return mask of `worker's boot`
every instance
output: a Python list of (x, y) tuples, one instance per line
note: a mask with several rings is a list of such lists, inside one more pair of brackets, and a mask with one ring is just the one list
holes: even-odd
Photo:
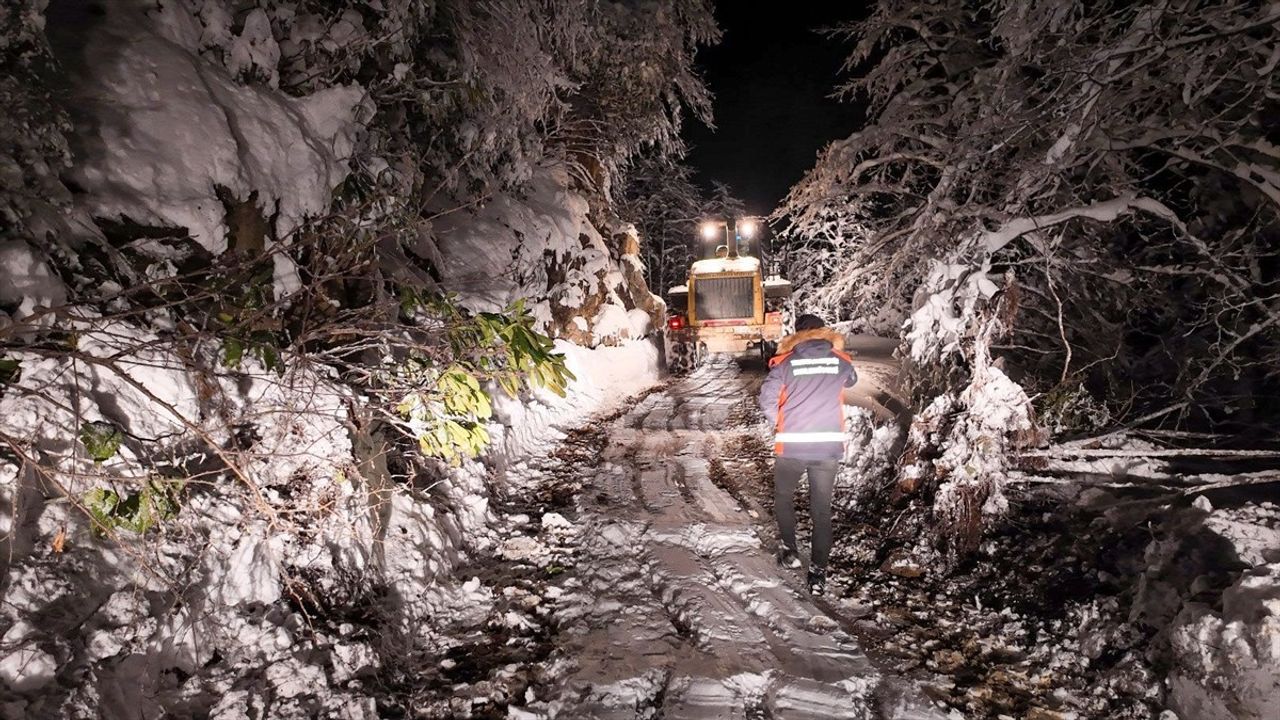
[(777, 554), (777, 560), (779, 565), (784, 568), (795, 569), (801, 567), (801, 563), (795, 551), (784, 544)]
[(826, 573), (825, 568), (813, 566), (809, 569), (808, 576), (808, 584), (811, 594), (816, 595), (821, 595), (825, 594), (826, 588)]

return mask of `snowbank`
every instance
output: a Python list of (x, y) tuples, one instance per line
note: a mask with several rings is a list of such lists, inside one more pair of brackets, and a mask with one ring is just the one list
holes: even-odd
[[(168, 309), (135, 307), (124, 294), (106, 308), (82, 300), (90, 287), (115, 296), (125, 280), (32, 242), (0, 241), (0, 266), (13, 281), (0, 286), (0, 303), (14, 312), (1, 325), (72, 301), (43, 345), (5, 351), (18, 368), (0, 387), (0, 554), (0, 718), (43, 717), (378, 717), (367, 683), (371, 674), (408, 656), (407, 648), (435, 649), (451, 621), (488, 611), (493, 593), (477, 579), (455, 576), (459, 565), (497, 550), (491, 497), (531, 453), (545, 452), (563, 431), (657, 381), (657, 349), (645, 339), (662, 307), (643, 284), (626, 230), (604, 227), (561, 169), (542, 168), (526, 194), (505, 193), (478, 210), (447, 214), (435, 223), (447, 283), (474, 309), (498, 309), (529, 295), (544, 327), (556, 330), (575, 380), (565, 396), (499, 400), (490, 456), (453, 467), (406, 463), (361, 413), (371, 402), (328, 367), (287, 357), (279, 373), (249, 353), (228, 368), (216, 333), (180, 344)], [(251, 256), (329, 208), (333, 190), (346, 178), (363, 92), (342, 86), (300, 99), (234, 78), (275, 63), (261, 10), (247, 12), (233, 41), (224, 3), (126, 1), (111, 3), (58, 2), (50, 12), (51, 43), (70, 80), (75, 164), (65, 176), (74, 183), (77, 216), (184, 230), (212, 256), (231, 248)], [(91, 497), (114, 495), (136, 509), (151, 482), (176, 486), (177, 509), (155, 510), (149, 531), (118, 526), (114, 507), (96, 506), (105, 519), (89, 521)], [(248, 202), (265, 227), (255, 235), (238, 236), (227, 204)], [(302, 282), (295, 267), (278, 253), (275, 268), (277, 298)], [(88, 447), (86, 426), (119, 446), (106, 452)], [(201, 53), (212, 43), (226, 49), (230, 71)], [(124, 250), (160, 245), (151, 232)]]
[[(162, 536), (108, 542), (94, 537), (82, 515), (35, 477), (35, 465), (0, 462), (0, 501), (10, 511), (25, 505), (22, 515), (4, 514), (11, 541), (1, 622), (0, 675), (12, 691), (1, 717), (66, 715), (97, 706), (104, 718), (155, 716), (206, 697), (230, 697), (211, 709), (212, 717), (232, 717), (245, 705), (275, 700), (278, 717), (334, 712), (349, 717), (376, 717), (361, 694), (336, 688), (333, 673), (350, 655), (373, 655), (374, 643), (306, 629), (324, 619), (307, 615), (308, 596), (383, 589), (403, 642), (419, 642), (430, 628), (486, 606), (483, 587), (451, 579), (451, 570), (470, 553), (484, 553), (496, 546), (488, 504), (490, 475), (481, 462), (467, 462), (429, 489), (393, 483), (361, 462), (360, 438), (350, 434), (345, 400), (360, 398), (321, 375), (298, 369), (281, 378), (259, 366), (217, 377), (225, 417), (208, 422), (193, 387), (199, 378), (175, 357), (158, 351), (100, 368), (23, 352), (23, 388), (42, 388), (40, 394), (6, 390), (0, 401), (0, 433), (31, 438), (33, 453), (58, 459), (52, 479), (72, 499), (102, 482), (127, 488), (143, 457), (178, 453), (193, 437), (182, 429), (191, 425), (224, 443), (229, 429), (258, 440), (235, 458), (252, 493), (227, 476), (218, 492), (193, 492)], [(491, 461), (513, 470), (527, 454), (546, 450), (564, 430), (657, 380), (657, 351), (650, 342), (591, 349), (560, 343), (578, 380), (564, 398), (543, 395), (529, 402), (502, 400)], [(130, 434), (119, 455), (98, 467), (75, 448), (77, 422), (107, 418)], [(82, 340), (86, 353), (99, 358), (154, 337), (115, 324)], [(95, 680), (64, 699), (42, 692), (58, 674), (75, 672)], [(153, 609), (139, 590), (165, 591), (183, 586), (181, 606)], [(175, 667), (193, 678), (165, 690), (163, 680)], [(138, 438), (178, 438), (159, 448)]]
[[(430, 643), (436, 628), (491, 605), (484, 586), (452, 575), (467, 557), (482, 557), (498, 547), (489, 500), (495, 478), (488, 465), (517, 474), (525, 457), (549, 449), (563, 431), (657, 381), (657, 349), (647, 340), (591, 349), (559, 342), (577, 379), (563, 398), (544, 393), (526, 400), (500, 399), (491, 456), (448, 471), (431, 485), (393, 480), (374, 440), (352, 429), (361, 422), (348, 411), (365, 401), (319, 368), (294, 363), (282, 377), (247, 356), (237, 372), (219, 368), (212, 349), (196, 363), (172, 353), (155, 333), (126, 323), (85, 317), (78, 358), (19, 351), (21, 379), (0, 394), (0, 434), (24, 440), (31, 462), (0, 461), (0, 516), (6, 536), (3, 603), (0, 607), (0, 674), (9, 690), (0, 694), (0, 717), (73, 716), (94, 709), (104, 718), (153, 717), (188, 709), (230, 719), (251, 706), (272, 707), (274, 717), (377, 717), (367, 695), (346, 681), (389, 659), (385, 645), (326, 624), (325, 607), (369, 604), (385, 615), (382, 628), (390, 643)], [(97, 537), (76, 505), (94, 487), (114, 487), (123, 494), (137, 488), (139, 473), (168, 465), (195, 476), (177, 515), (149, 536)], [(78, 437), (82, 424), (98, 421), (125, 432), (119, 452), (101, 463), (88, 458)], [(68, 693), (52, 692), (56, 676), (85, 677)], [(182, 602), (155, 607), (149, 597), (174, 597)], [(189, 679), (172, 683), (175, 671)]]
[(660, 362), (657, 345), (647, 339), (618, 345), (587, 348), (562, 341), (557, 342), (556, 351), (566, 354), (566, 364), (576, 377), (567, 396), (562, 398), (546, 391), (540, 391), (527, 401), (500, 396), (495, 403), (495, 414), (501, 425), (494, 434), (495, 444), (501, 446), (502, 460), (512, 460), (531, 455), (559, 437), (560, 432), (580, 425), (593, 414), (617, 408), (627, 398), (656, 384), (660, 374)]
[[(1144, 579), (1146, 591), (1134, 612), (1157, 619), (1176, 610), (1167, 631), (1172, 668), (1170, 674), (1170, 704), (1180, 717), (1201, 720), (1259, 720), (1274, 716), (1274, 709), (1280, 705), (1280, 506), (1270, 502), (1236, 508), (1215, 509), (1203, 496), (1188, 513), (1193, 515), (1191, 532), (1167, 537), (1152, 543), (1147, 555), (1157, 561)], [(1216, 578), (1227, 571), (1232, 577), (1216, 603), (1204, 597), (1218, 582)], [(1182, 575), (1191, 582), (1182, 586), (1169, 578)], [(1187, 550), (1198, 547), (1188, 562)], [(1244, 567), (1232, 572), (1232, 565)]]

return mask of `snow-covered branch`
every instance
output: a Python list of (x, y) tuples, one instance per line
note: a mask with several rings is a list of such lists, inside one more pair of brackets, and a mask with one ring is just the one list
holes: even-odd
[(1112, 222), (1131, 211), (1144, 211), (1168, 220), (1176, 220), (1167, 207), (1153, 200), (1130, 194), (1123, 196), (1063, 210), (1050, 214), (1034, 217), (1017, 218), (1008, 222), (998, 229), (984, 232), (977, 238), (980, 245), (987, 253), (996, 253), (1014, 240), (1028, 233), (1052, 227), (1073, 219), (1083, 218), (1101, 222)]
[[(870, 107), (868, 126), (828, 147), (777, 213), (788, 222), (799, 295), (836, 315), (884, 332), (901, 331), (916, 408), (931, 426), (907, 444), (921, 475), (899, 480), (951, 494), (935, 512), (971, 532), (973, 503), (998, 495), (999, 472), (980, 478), (928, 465), (940, 454), (998, 445), (994, 428), (979, 442), (963, 430), (981, 421), (966, 400), (991, 382), (993, 366), (1012, 369), (1046, 427), (1060, 433), (1104, 432), (1127, 420), (1134, 424), (1204, 423), (1204, 431), (1277, 409), (1261, 398), (1279, 395), (1280, 332), (1273, 267), (1280, 257), (1280, 161), (1271, 118), (1280, 89), (1280, 17), (1277, 5), (1210, 2), (1102, 4), (1063, 0), (1028, 3), (1000, 0), (976, 15), (962, 5), (883, 0), (866, 19), (839, 28), (836, 35), (857, 41), (846, 66), (860, 71), (840, 92), (860, 94)], [(998, 467), (1001, 461), (978, 453), (963, 468)]]

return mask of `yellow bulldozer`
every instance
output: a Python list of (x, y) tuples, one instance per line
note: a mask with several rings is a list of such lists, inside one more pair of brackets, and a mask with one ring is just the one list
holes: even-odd
[[(668, 314), (665, 335), (665, 349), (668, 369), (673, 372), (688, 372), (709, 356), (719, 354), (741, 355), (755, 351), (765, 361), (773, 355), (790, 319), (789, 302), (792, 291), (791, 283), (774, 273), (765, 275), (759, 244), (760, 222), (753, 218), (739, 218), (736, 222), (708, 221), (702, 225), (704, 257), (691, 263), (686, 284), (667, 290)], [(718, 244), (722, 232), (725, 243)]]

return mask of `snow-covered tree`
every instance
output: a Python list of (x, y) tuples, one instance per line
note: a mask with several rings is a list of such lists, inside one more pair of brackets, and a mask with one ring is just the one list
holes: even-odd
[[(1129, 3), (1064, 0), (918, 3), (884, 0), (866, 20), (840, 27), (836, 34), (856, 41), (842, 93), (869, 104), (868, 126), (826, 148), (808, 176), (792, 190), (782, 210), (803, 263), (825, 265), (813, 296), (849, 315), (881, 318), (884, 329), (908, 318), (906, 341), (921, 408), (941, 392), (951, 397), (990, 374), (996, 357), (1025, 371), (1024, 385), (1033, 391), (1082, 387), (1132, 416), (1196, 408), (1215, 420), (1277, 392), (1280, 318), (1274, 267), (1280, 252), (1280, 151), (1276, 147), (1280, 12), (1273, 4), (1198, 1)], [(982, 507), (990, 487), (985, 479), (968, 503)], [(938, 468), (938, 474), (951, 478), (958, 468)]]
[(715, 180), (707, 190), (695, 184), (692, 178), (693, 170), (676, 156), (656, 152), (646, 154), (633, 162), (626, 172), (624, 189), (619, 207), (620, 216), (635, 225), (641, 237), (641, 248), (651, 288), (658, 293), (686, 281), (691, 262), (709, 254), (717, 243), (707, 243), (699, 237), (701, 222), (708, 219), (733, 220), (746, 215), (745, 205), (727, 184)]
[[(1163, 321), (1133, 316), (1153, 312), (1188, 330), (1213, 328), (1237, 338), (1190, 351), (1199, 359), (1171, 359), (1181, 370), (1184, 389), (1193, 389), (1230, 359), (1266, 356), (1258, 343), (1273, 333), (1280, 317), (1266, 299), (1275, 292), (1261, 267), (1273, 262), (1280, 195), (1280, 153), (1275, 146), (1279, 13), (1271, 6), (1201, 2), (1133, 4), (1046, 0), (1032, 3), (881, 3), (871, 18), (840, 30), (859, 42), (848, 64), (858, 75), (840, 90), (867, 100), (875, 118), (865, 129), (828, 147), (809, 176), (793, 190), (785, 206), (793, 236), (811, 242), (835, 272), (822, 297), (861, 313), (887, 302), (904, 318), (932, 271), (929, 261), (944, 260), (998, 276), (1010, 269), (1021, 292), (1018, 343), (1030, 343), (1027, 358), (1069, 377), (1128, 343), (1124, 329), (1155, 331)], [(1190, 298), (1172, 286), (1201, 286), (1204, 297)], [(1139, 347), (1121, 348), (1123, 356), (1146, 355)]]
[(343, 83), (358, 82), (370, 90), (377, 112), (371, 128), (371, 147), (400, 174), (424, 166), (428, 191), (440, 183), (450, 194), (481, 192), (526, 180), (535, 165), (551, 157), (572, 164), (583, 182), (607, 193), (609, 175), (644, 145), (677, 151), (682, 113), (687, 109), (703, 120), (709, 119), (710, 97), (692, 62), (697, 47), (720, 37), (706, 0), (591, 1), (539, 2), (528, 0), (386, 0), (375, 5), (359, 0), (161, 0), (159, 8), (192, 43), (247, 82), (260, 82), (301, 95)]
[(711, 186), (702, 204), (702, 212), (704, 217), (725, 220), (735, 220), (748, 214), (745, 203), (735, 195), (733, 189), (726, 183), (719, 181), (712, 181)]
[(626, 186), (619, 211), (622, 217), (636, 226), (641, 238), (641, 254), (646, 266), (648, 282), (655, 292), (665, 292), (668, 288), (685, 282), (694, 251), (703, 202), (702, 194), (692, 180), (692, 169), (679, 161), (658, 156), (644, 156), (628, 169)]
[(586, 4), (594, 11), (589, 15), (588, 41), (581, 43), (574, 74), (575, 92), (568, 98), (569, 110), (551, 134), (557, 148), (592, 174), (592, 182), (608, 192), (608, 177), (600, 173), (616, 174), (625, 162), (646, 147), (662, 155), (683, 155), (684, 147), (680, 134), (683, 113), (687, 111), (706, 124), (711, 122), (711, 96), (693, 62), (697, 47), (717, 42), (721, 36), (707, 0), (647, 0), (640, 2), (613, 0)]

